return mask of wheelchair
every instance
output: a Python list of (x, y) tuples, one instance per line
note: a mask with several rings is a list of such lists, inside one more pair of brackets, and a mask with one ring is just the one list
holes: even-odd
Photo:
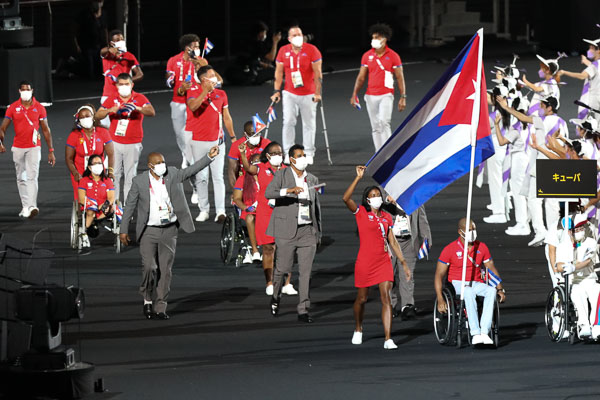
[(220, 240), (220, 256), (224, 265), (231, 263), (235, 258), (235, 267), (238, 268), (242, 266), (244, 257), (248, 254), (252, 255), (252, 247), (250, 243), (246, 226), (244, 221), (240, 218), (241, 212), (235, 205), (232, 210), (228, 211), (222, 228)]
[[(433, 321), (435, 336), (439, 344), (450, 346), (455, 346), (460, 349), (464, 343), (471, 345), (471, 338), (466, 309), (465, 305), (461, 309), (461, 301), (452, 284), (447, 281), (442, 291), (442, 295), (447, 306), (447, 312), (443, 314), (438, 311), (438, 302), (437, 297), (434, 304)], [(499, 303), (497, 298), (494, 303), (493, 315), (490, 334), (496, 348), (499, 346)], [(483, 298), (478, 296), (477, 300), (478, 318), (480, 318), (483, 307)]]
[[(83, 234), (86, 233), (85, 226), (85, 210), (80, 210), (79, 203), (74, 201), (72, 206), (70, 232), (70, 240), (71, 248), (80, 252), (83, 250)], [(121, 250), (121, 243), (119, 238), (120, 230), (120, 223), (114, 212), (97, 222), (99, 228), (104, 228), (115, 235), (114, 244), (116, 253), (119, 254)], [(119, 205), (118, 200), (114, 204)]]
[(569, 275), (565, 275), (565, 280), (558, 281), (555, 287), (550, 292), (547, 297), (545, 313), (545, 321), (548, 334), (551, 341), (559, 342), (566, 338), (570, 344), (574, 344), (578, 337), (576, 324), (577, 318), (577, 312), (570, 298), (570, 294)]

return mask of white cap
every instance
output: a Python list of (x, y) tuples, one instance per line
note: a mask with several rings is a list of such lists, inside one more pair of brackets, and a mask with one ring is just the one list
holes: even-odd
[(600, 39), (593, 40), (587, 39), (583, 39), (583, 41), (596, 47), (600, 47)]
[(575, 214), (573, 222), (573, 227), (577, 227), (584, 224), (584, 223), (588, 222), (587, 215), (582, 213), (579, 213)]
[[(560, 58), (567, 57), (565, 53), (558, 53), (558, 57), (555, 59), (546, 59), (536, 54), (536, 57), (545, 65), (549, 68), (553, 76), (559, 70), (559, 66), (558, 61)], [(553, 67), (550, 65), (554, 64), (555, 65), (555, 69), (553, 72)]]

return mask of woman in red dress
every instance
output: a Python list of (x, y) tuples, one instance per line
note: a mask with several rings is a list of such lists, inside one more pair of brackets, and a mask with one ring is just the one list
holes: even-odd
[(356, 177), (343, 195), (343, 200), (350, 211), (356, 216), (360, 245), (355, 265), (355, 285), (358, 289), (356, 299), (353, 306), (355, 322), (355, 328), (352, 343), (357, 345), (362, 343), (362, 323), (364, 316), (364, 307), (368, 297), (369, 287), (378, 284), (382, 306), (382, 319), (385, 336), (384, 349), (397, 349), (396, 345), (391, 338), (392, 312), (390, 293), (394, 279), (390, 253), (390, 249), (402, 264), (408, 281), (411, 277), (409, 268), (405, 261), (400, 247), (392, 231), (393, 217), (380, 209), (383, 203), (383, 195), (378, 186), (369, 186), (363, 193), (361, 205), (359, 207), (352, 199), (352, 195), (358, 183), (362, 179), (365, 170), (365, 166), (356, 166)]
[[(273, 296), (273, 284), (272, 280), (274, 263), (275, 241), (273, 237), (265, 234), (271, 217), (274, 200), (270, 200), (266, 199), (265, 194), (266, 189), (272, 180), (276, 171), (285, 167), (282, 162), (283, 160), (283, 154), (281, 145), (274, 141), (268, 144), (261, 154), (260, 159), (261, 163), (257, 165), (250, 165), (246, 157), (244, 142), (239, 147), (243, 166), (247, 173), (257, 175), (259, 188), (257, 196), (258, 205), (257, 203), (255, 222), (255, 233), (257, 244), (261, 246), (263, 251), (262, 258), (263, 267), (266, 283), (266, 295)], [(291, 273), (287, 278), (285, 285), (282, 288), (282, 293), (288, 295), (295, 295), (298, 293), (290, 282), (291, 278)]]
[(86, 104), (78, 109), (75, 115), (75, 125), (67, 139), (65, 151), (65, 162), (71, 174), (71, 179), (74, 192), (74, 199), (78, 200), (78, 183), (87, 167), (89, 157), (92, 155), (100, 155), (104, 162), (104, 154), (108, 159), (108, 176), (113, 179), (113, 147), (112, 140), (109, 133), (106, 129), (99, 126), (99, 122), (94, 119), (95, 109), (92, 104)]

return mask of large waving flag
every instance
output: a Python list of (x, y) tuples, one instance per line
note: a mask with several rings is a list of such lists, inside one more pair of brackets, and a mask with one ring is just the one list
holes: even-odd
[(458, 55), (450, 66), (415, 108), (408, 117), (374, 156), (368, 162), (366, 171), (399, 203), (406, 213), (410, 214), (436, 194), (469, 171), (471, 163), (471, 145), (476, 146), (474, 163), (477, 165), (494, 154), (493, 144), (491, 140), (482, 54), (483, 29), (480, 29)]

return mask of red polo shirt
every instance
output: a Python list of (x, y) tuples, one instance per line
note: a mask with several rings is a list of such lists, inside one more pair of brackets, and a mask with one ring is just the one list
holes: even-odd
[[(14, 126), (15, 136), (12, 146), (18, 148), (29, 148), (41, 146), (41, 137), (39, 132), (40, 128), (40, 120), (47, 119), (46, 109), (32, 96), (32, 104), (27, 108), (24, 107), (20, 99), (10, 105), (6, 110), (5, 117), (11, 120)], [(33, 144), (33, 134), (34, 130), (38, 131), (37, 138), (37, 144)]]
[(176, 103), (185, 104), (186, 102), (186, 95), (182, 96), (178, 95), (178, 89), (189, 76), (190, 80), (193, 81), (195, 73), (195, 67), (191, 60), (186, 62), (184, 59), (184, 52), (181, 52), (168, 60), (166, 73), (173, 79), (173, 97), (172, 101)]
[(112, 142), (112, 138), (107, 130), (101, 127), (95, 127), (92, 136), (88, 139), (84, 132), (80, 130), (75, 130), (70, 133), (67, 139), (66, 145), (74, 149), (75, 153), (74, 163), (78, 172), (82, 173), (86, 166), (85, 163), (85, 158), (94, 155), (100, 155), (104, 161), (104, 146), (107, 144)]
[(98, 181), (96, 181), (89, 176), (80, 179), (78, 188), (86, 191), (86, 197), (90, 199), (96, 200), (99, 209), (107, 199), (107, 192), (114, 189), (113, 183), (111, 179), (101, 179)]
[(139, 62), (133, 54), (129, 52), (125, 52), (118, 55), (118, 59), (106, 58), (102, 58), (103, 70), (103, 74), (105, 77), (104, 87), (102, 96), (110, 97), (111, 96), (118, 96), (118, 92), (116, 88), (116, 79), (120, 73), (124, 73), (131, 74), (131, 70), (135, 67), (139, 67)]
[[(448, 271), (448, 281), (462, 280), (462, 270), (464, 250), (462, 243), (458, 239), (444, 247), (440, 255), (439, 261), (449, 266)], [(483, 282), (481, 276), (480, 269), (474, 266), (471, 260), (472, 259), (481, 267), (486, 262), (492, 259), (488, 248), (483, 242), (475, 241), (469, 252), (470, 258), (467, 258), (466, 269), (466, 282), (472, 281)]]
[[(192, 131), (192, 140), (199, 141), (216, 141), (223, 136), (222, 116), (223, 110), (228, 107), (228, 100), (225, 91), (218, 89), (214, 89), (204, 100), (198, 109), (192, 112), (188, 105), (187, 110), (186, 131)], [(187, 99), (190, 100), (199, 97), (202, 92), (202, 87), (196, 83), (187, 91)]]
[[(294, 51), (291, 44), (281, 47), (276, 58), (276, 62), (282, 64), (284, 68), (285, 82), (284, 90), (297, 95), (309, 95), (315, 93), (314, 75), (313, 68), (313, 63), (321, 60), (322, 56), (317, 47), (309, 43), (304, 43), (299, 52), (297, 53)], [(292, 72), (300, 70), (304, 87), (294, 88), (291, 77)]]
[(399, 55), (388, 47), (387, 46), (384, 52), (379, 58), (377, 55), (375, 49), (371, 49), (362, 55), (361, 66), (368, 68), (368, 85), (366, 94), (371, 95), (381, 95), (389, 93), (394, 93), (394, 88), (388, 88), (384, 85), (385, 79), (385, 71), (389, 72), (393, 75), (396, 68), (402, 67), (402, 63)]
[[(142, 126), (144, 115), (136, 110), (128, 115), (124, 115), (113, 113), (109, 113), (110, 123), (109, 131), (113, 141), (117, 143), (128, 144), (141, 143), (143, 138), (143, 128)], [(142, 94), (133, 91), (130, 97), (126, 102), (118, 95), (109, 97), (102, 105), (103, 108), (108, 109), (116, 105), (121, 106), (127, 103), (131, 103), (142, 108), (146, 104), (150, 104), (149, 100)], [(119, 126), (121, 119), (121, 127), (125, 124), (127, 124), (125, 132), (121, 134)]]
[[(240, 170), (241, 174), (244, 171), (242, 166), (240, 156), (240, 152), (238, 146), (246, 141), (246, 137), (244, 136), (232, 143), (228, 156), (229, 158), (234, 160), (239, 161), (241, 169)], [(262, 153), (264, 149), (271, 141), (261, 136), (261, 139), (259, 143), (256, 147), (252, 148), (249, 147), (248, 142), (246, 145), (246, 157), (249, 161), (253, 155)]]

